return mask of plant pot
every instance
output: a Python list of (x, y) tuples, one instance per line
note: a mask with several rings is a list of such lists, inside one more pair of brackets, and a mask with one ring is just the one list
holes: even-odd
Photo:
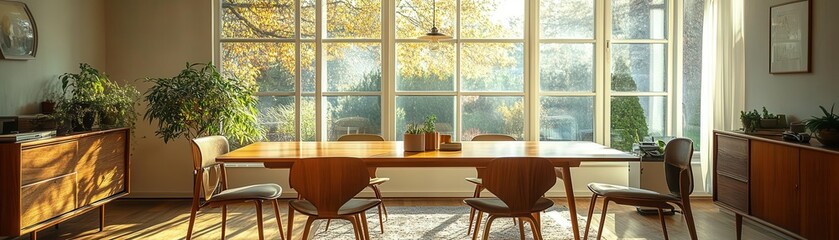
[(41, 107), (41, 113), (46, 114), (51, 114), (55, 112), (55, 107), (56, 103), (51, 101), (45, 101), (40, 103)]
[(100, 114), (100, 127), (105, 128), (107, 128), (116, 127), (117, 123), (117, 119), (116, 116), (109, 115), (101, 113)]
[(760, 123), (761, 128), (771, 129), (774, 128), (778, 128), (778, 119), (762, 119), (761, 118)]
[(438, 132), (434, 132), (432, 133), (425, 133), (425, 150), (428, 151), (435, 151), (435, 150), (439, 149), (439, 134)]
[(77, 120), (73, 120), (72, 123), (73, 131), (91, 131), (96, 119), (96, 115), (92, 112), (88, 112), (83, 115), (81, 121)]
[(425, 149), (425, 135), (423, 134), (404, 134), (404, 141), (403, 139), (404, 147), (404, 151), (407, 152), (423, 152)]
[(817, 131), (817, 136), (816, 136), (820, 143), (821, 143), (825, 146), (833, 147), (834, 146), (839, 146), (839, 130), (835, 129), (828, 130), (824, 129)]
[(756, 128), (756, 126), (754, 126), (754, 122), (750, 120), (741, 120), (743, 127), (744, 132), (749, 133), (754, 132)]

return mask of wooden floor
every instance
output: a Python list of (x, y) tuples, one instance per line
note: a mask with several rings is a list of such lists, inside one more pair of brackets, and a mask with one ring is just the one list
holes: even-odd
[[(38, 239), (183, 239), (187, 230), (190, 205), (190, 201), (185, 199), (127, 199), (115, 201), (106, 207), (106, 229), (102, 232), (98, 232), (98, 211), (91, 212), (62, 224), (57, 228), (51, 228), (38, 233)], [(643, 216), (636, 213), (633, 207), (622, 206), (611, 204), (605, 225), (604, 239), (663, 239), (657, 216)], [(734, 217), (721, 211), (708, 199), (698, 199), (693, 201), (697, 230), (700, 239), (734, 239)], [(258, 235), (255, 223), (256, 219), (253, 204), (231, 206), (229, 210), (227, 232), (227, 239), (256, 239)], [(220, 239), (220, 209), (206, 209), (199, 213), (194, 233), (195, 239)], [(421, 198), (419, 199), (386, 199), (387, 206), (462, 206), (461, 199), (445, 198)], [(667, 228), (671, 239), (690, 239), (682, 215), (678, 214), (667, 218)], [(276, 222), (271, 205), (266, 203), (264, 221), (266, 239), (279, 239)], [(745, 239), (782, 239), (746, 221), (743, 235)], [(579, 215), (586, 215), (590, 202), (588, 198), (577, 199)], [(296, 216), (294, 239), (300, 239), (305, 218)], [(284, 228), (287, 227), (287, 206), (285, 200), (281, 204)], [(600, 202), (595, 211), (594, 221), (599, 220)], [(558, 205), (565, 205), (565, 199), (553, 199)], [(28, 239), (28, 236), (22, 236), (17, 239)]]

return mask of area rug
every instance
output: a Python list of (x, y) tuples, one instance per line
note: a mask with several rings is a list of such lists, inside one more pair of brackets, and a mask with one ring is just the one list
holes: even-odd
[[(373, 209), (367, 213), (369, 230), (371, 239), (471, 239), (471, 235), (467, 235), (469, 208), (465, 206), (422, 206), (402, 207), (394, 206), (388, 208), (389, 218), (384, 222), (385, 230), (384, 234), (380, 233), (377, 211)], [(569, 214), (566, 206), (553, 206), (546, 213), (542, 213), (542, 233), (544, 239), (573, 239)], [(315, 221), (314, 234), (311, 239), (354, 239), (352, 225), (347, 221), (333, 220), (330, 225), (328, 231), (325, 231), (326, 221)], [(510, 218), (499, 218), (494, 221), (489, 235), (489, 239), (520, 239), (518, 228)], [(533, 239), (529, 224), (525, 223), (526, 239)], [(577, 216), (582, 230), (585, 224), (585, 217)], [(596, 232), (589, 231), (590, 239), (595, 238)], [(486, 222), (486, 216), (483, 217), (482, 229)]]

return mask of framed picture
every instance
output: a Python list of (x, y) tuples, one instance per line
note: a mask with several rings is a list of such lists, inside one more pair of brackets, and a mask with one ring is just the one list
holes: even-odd
[(809, 0), (805, 0), (774, 6), (770, 8), (770, 73), (801, 73), (810, 72), (810, 12), (810, 4)]
[(26, 4), (20, 2), (0, 0), (0, 56), (4, 59), (23, 60), (34, 59), (36, 54), (38, 42), (36, 25), (33, 17)]

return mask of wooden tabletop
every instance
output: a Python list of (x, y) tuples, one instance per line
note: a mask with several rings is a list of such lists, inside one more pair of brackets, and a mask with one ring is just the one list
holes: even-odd
[(446, 151), (404, 152), (402, 141), (373, 141), (369, 142), (361, 141), (353, 142), (345, 141), (343, 142), (262, 142), (254, 143), (233, 151), (216, 159), (221, 162), (261, 162), (272, 167), (290, 167), (293, 162), (298, 159), (316, 157), (354, 157), (363, 158), (369, 167), (483, 167), (491, 160), (498, 157), (536, 157), (547, 158), (557, 167), (567, 166), (576, 167), (585, 161), (637, 161), (639, 157), (592, 142), (570, 141), (549, 142), (529, 141), (506, 141), (462, 142), (462, 151)]

